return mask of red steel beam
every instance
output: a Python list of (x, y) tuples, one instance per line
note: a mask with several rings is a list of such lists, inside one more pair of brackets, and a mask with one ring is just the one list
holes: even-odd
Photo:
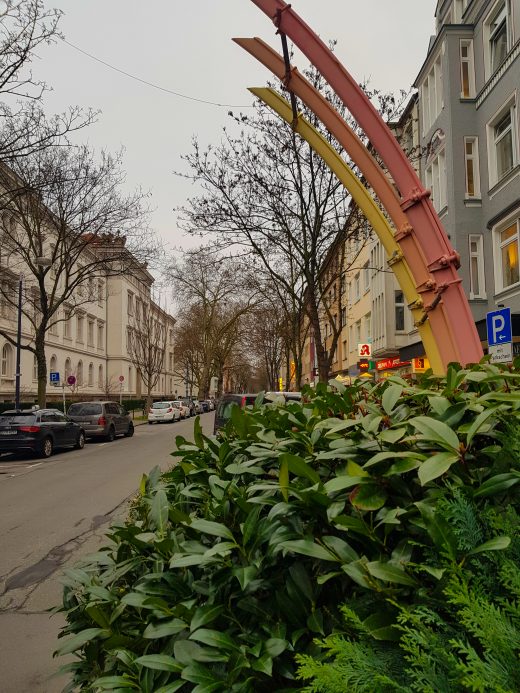
[[(293, 66), (288, 76), (284, 58), (259, 38), (234, 38), (233, 40), (269, 69), (297, 96), (308, 106), (342, 146), (358, 167), (388, 213), (397, 232), (394, 236), (412, 273), (415, 285), (422, 298), (423, 306), (429, 307), (436, 299), (436, 295), (431, 287), (434, 283), (434, 277), (429, 273), (425, 258), (414, 234), (409, 233), (409, 223), (394, 189), (387, 176), (356, 134), (338, 112), (306, 78)], [(445, 371), (449, 362), (454, 360), (456, 352), (455, 337), (452, 332), (445, 307), (441, 301), (438, 307), (428, 313), (433, 333), (443, 337), (435, 339)]]
[(448, 314), (450, 328), (455, 338), (453, 360), (465, 364), (477, 362), (482, 358), (483, 352), (473, 318), (457, 271), (459, 259), (446, 234), (429, 198), (429, 192), (425, 190), (415, 171), (393, 135), (361, 88), (326, 45), (284, 0), (252, 0), (274, 23), (280, 32), (288, 36), (325, 78), (362, 128), (387, 167), (400, 192), (401, 206), (410, 224), (404, 235), (415, 234), (425, 256), (428, 268), (435, 278), (429, 287), (436, 293), (436, 300), (429, 306), (432, 311), (443, 303)]

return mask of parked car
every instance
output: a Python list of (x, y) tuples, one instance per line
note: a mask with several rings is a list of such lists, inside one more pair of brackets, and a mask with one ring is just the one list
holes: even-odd
[(203, 412), (202, 406), (199, 400), (195, 399), (191, 402), (193, 402), (194, 410), (195, 410), (195, 414), (202, 414)]
[(203, 413), (206, 413), (210, 411), (209, 402), (206, 400), (201, 400), (199, 404), (200, 404)]
[[(214, 425), (214, 433), (224, 426), (231, 417), (231, 410), (233, 406), (239, 406), (243, 408), (247, 406), (253, 405), (259, 393), (248, 393), (244, 394), (236, 393), (226, 393), (217, 402), (216, 407)], [(275, 396), (282, 395), (285, 401), (301, 401), (301, 392), (265, 392), (263, 400), (276, 399)]]
[(122, 406), (115, 402), (109, 401), (90, 401), (75, 403), (70, 405), (67, 413), (72, 420), (81, 425), (85, 432), (86, 438), (103, 438), (110, 442), (114, 440), (117, 435), (123, 435), (130, 438), (134, 433), (134, 426), (131, 418), (128, 412)]
[(184, 405), (188, 408), (190, 413), (189, 416), (191, 416), (195, 415), (195, 406), (193, 401), (188, 398), (182, 398), (181, 402), (182, 401)]
[(209, 406), (209, 410), (212, 411), (215, 409), (215, 404), (214, 400), (210, 400), (212, 399), (208, 400), (207, 401)]
[(188, 418), (191, 416), (191, 412), (190, 407), (189, 407), (185, 404), (183, 400), (175, 400), (174, 402), (173, 400), (173, 405), (179, 409), (181, 417), (182, 419)]
[(81, 449), (85, 446), (85, 432), (82, 426), (74, 422), (60, 411), (55, 409), (39, 409), (37, 410), (7, 410), (0, 414), (0, 452), (19, 452), (27, 450), (45, 458), (50, 457), (56, 448), (69, 447)]
[(179, 408), (175, 406), (174, 401), (162, 401), (153, 403), (148, 415), (148, 424), (150, 425), (154, 423), (171, 423), (180, 420), (181, 416), (181, 412)]

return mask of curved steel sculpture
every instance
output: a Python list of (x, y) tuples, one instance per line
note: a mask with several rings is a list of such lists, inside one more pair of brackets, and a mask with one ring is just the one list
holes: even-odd
[(250, 88), (251, 92), (265, 103), (293, 127), (294, 131), (301, 135), (322, 158), (330, 169), (350, 193), (353, 199), (365, 216), (380, 239), (391, 262), (392, 269), (403, 291), (406, 300), (410, 306), (432, 369), (436, 373), (442, 373), (442, 360), (429, 322), (423, 319), (422, 302), (416, 289), (415, 282), (409, 267), (400, 252), (391, 227), (372, 197), (352, 170), (319, 132), (304, 118), (300, 115), (294, 120), (291, 105), (273, 89), (265, 88)]
[[(414, 247), (425, 259), (428, 278), (416, 288), (430, 301), (423, 306), (432, 323), (444, 370), (451, 360), (466, 364), (479, 361), (483, 354), (475, 324), (458, 274), (459, 258), (451, 245), (429, 198), (429, 192), (424, 189), (413, 168), (395, 138), (363, 91), (334, 55), (302, 19), (282, 0), (251, 0), (273, 21), (280, 31), (291, 39), (317, 68), (355, 118), (386, 165), (400, 192), (399, 206), (407, 219), (405, 225), (396, 224), (398, 231), (395, 237), (415, 276), (424, 272)], [(357, 165), (373, 187), (375, 179), (373, 167), (365, 161)], [(395, 223), (396, 215), (395, 205), (384, 194), (380, 199)], [(439, 322), (434, 316), (443, 312), (446, 318)], [(409, 241), (410, 237), (415, 240), (412, 245)], [(440, 323), (445, 326), (441, 332)]]

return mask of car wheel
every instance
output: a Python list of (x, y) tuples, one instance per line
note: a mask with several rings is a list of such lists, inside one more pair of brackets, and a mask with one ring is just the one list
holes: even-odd
[(134, 427), (132, 423), (130, 423), (129, 426), (128, 431), (125, 433), (125, 437), (132, 437), (134, 434)]
[(83, 449), (85, 445), (85, 434), (81, 431), (78, 436), (75, 446), (76, 449)]
[(48, 458), (52, 455), (53, 451), (53, 442), (50, 437), (46, 437), (42, 442), (39, 449), (39, 453), (40, 457), (44, 458)]
[(113, 442), (115, 438), (115, 430), (113, 426), (110, 426), (108, 433), (106, 437), (107, 441), (109, 442)]
[(153, 422), (152, 421), (148, 421), (148, 425), (152, 425)]

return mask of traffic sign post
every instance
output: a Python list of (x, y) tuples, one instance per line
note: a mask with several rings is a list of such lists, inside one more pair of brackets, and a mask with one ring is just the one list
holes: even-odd
[(487, 313), (486, 318), (488, 349), (492, 363), (511, 363), (513, 359), (512, 348), (512, 334), (511, 311), (510, 307), (501, 309)]
[(487, 334), (488, 346), (494, 346), (498, 344), (504, 344), (512, 341), (511, 308), (504, 308), (499, 310), (488, 312), (486, 316)]
[(60, 381), (60, 373), (58, 372), (53, 372), (51, 371), (49, 375), (50, 381), (50, 383), (55, 385), (59, 385)]
[(122, 405), (122, 399), (123, 383), (125, 379), (123, 375), (121, 375), (119, 376), (120, 388), (120, 405)]

